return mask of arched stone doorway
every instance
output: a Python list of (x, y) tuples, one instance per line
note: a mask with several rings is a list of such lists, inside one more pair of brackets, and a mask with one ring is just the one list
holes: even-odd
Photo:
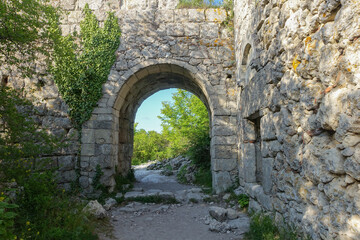
[(131, 169), (131, 162), (133, 139), (133, 130), (135, 115), (138, 108), (145, 99), (157, 91), (169, 88), (182, 88), (195, 94), (202, 100), (208, 109), (210, 121), (211, 153), (211, 166), (213, 178), (213, 187), (218, 192), (224, 191), (233, 184), (237, 175), (237, 160), (235, 130), (236, 118), (222, 113), (226, 110), (220, 108), (218, 103), (221, 96), (197, 68), (181, 61), (165, 59), (167, 60), (152, 60), (146, 61), (128, 70), (124, 75), (120, 76), (118, 72), (112, 71), (107, 82), (103, 88), (104, 96), (99, 102), (97, 107), (94, 111), (91, 119), (83, 126), (82, 135), (82, 146), (80, 167), (81, 171), (80, 182), (86, 193), (90, 193), (94, 191), (92, 183), (97, 171), (102, 170), (101, 184), (112, 190), (115, 185), (114, 175), (118, 173), (124, 175)]

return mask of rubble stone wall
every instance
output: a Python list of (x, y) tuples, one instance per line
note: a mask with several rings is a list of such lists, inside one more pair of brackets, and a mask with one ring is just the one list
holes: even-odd
[(211, 149), (213, 184), (218, 192), (223, 191), (237, 181), (236, 99), (235, 60), (233, 45), (233, 36), (228, 29), (221, 24), (228, 14), (222, 9), (175, 9), (179, 1), (137, 0), (118, 1), (106, 0), (69, 0), (59, 2), (68, 13), (63, 18), (61, 27), (65, 35), (75, 31), (79, 32), (79, 24), (82, 18), (82, 11), (86, 2), (101, 22), (105, 20), (108, 11), (113, 11), (118, 18), (122, 33), (120, 45), (116, 53), (117, 59), (111, 70), (108, 80), (103, 86), (103, 96), (94, 110), (91, 119), (83, 125), (81, 137), (80, 174), (79, 182), (85, 193), (90, 194), (94, 192), (92, 183), (96, 175), (96, 169), (99, 164), (103, 173), (101, 183), (111, 190), (115, 186), (114, 176), (117, 172), (125, 175), (130, 171), (133, 140), (133, 125), (136, 111), (144, 99), (157, 91), (173, 87), (185, 89), (194, 93), (202, 99), (208, 109), (211, 122)]
[(314, 1), (302, 0), (235, 0), (235, 44), (237, 71), (236, 76), (239, 94), (237, 95), (239, 150), (239, 179), (244, 191), (251, 196), (250, 208), (274, 211), (277, 221), (293, 224), (314, 239), (360, 239), (360, 35), (360, 2), (356, 0), (318, 0)]
[[(54, 83), (47, 79), (27, 79), (2, 71), (1, 78), (9, 75), (9, 85), (16, 88), (24, 88), (35, 97), (40, 115), (36, 120), (56, 134), (62, 133), (72, 139), (71, 144), (54, 157), (54, 161), (61, 171), (61, 183), (70, 188), (70, 182), (76, 179), (75, 169), (80, 170), (80, 184), (88, 195), (94, 192), (92, 184), (98, 164), (104, 174), (100, 181), (111, 190), (115, 185), (114, 176), (117, 172), (124, 174), (130, 169), (133, 137), (133, 124), (136, 111), (143, 100), (157, 91), (172, 87), (183, 88), (199, 96), (208, 108), (211, 122), (211, 149), (213, 184), (217, 192), (223, 191), (235, 182), (239, 183), (243, 191), (251, 197), (250, 208), (275, 213), (276, 221), (294, 225), (314, 239), (360, 239), (360, 5), (358, 0), (234, 0), (235, 19), (234, 36), (221, 24), (227, 13), (221, 9), (176, 9), (177, 0), (66, 0), (59, 2), (68, 13), (64, 16), (62, 28), (64, 35), (78, 30), (84, 6), (88, 4), (100, 21), (105, 21), (107, 11), (114, 11), (119, 20), (122, 33), (117, 59), (103, 88), (103, 96), (89, 121), (84, 124), (81, 135), (81, 152), (78, 156), (77, 134), (67, 116), (67, 106), (62, 100)], [(36, 70), (42, 71), (40, 64)]]

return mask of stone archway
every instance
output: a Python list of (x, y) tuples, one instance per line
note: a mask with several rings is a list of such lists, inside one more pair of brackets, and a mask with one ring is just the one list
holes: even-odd
[(212, 138), (211, 145), (211, 161), (214, 189), (218, 192), (224, 191), (233, 184), (237, 175), (236, 165), (237, 161), (235, 129), (236, 119), (228, 114), (222, 114), (226, 109), (221, 108), (218, 103), (221, 96), (197, 68), (181, 61), (166, 59), (145, 61), (128, 70), (121, 76), (117, 71), (112, 71), (107, 82), (103, 87), (104, 96), (99, 102), (97, 107), (93, 112), (92, 118), (83, 126), (82, 135), (82, 146), (80, 167), (81, 171), (80, 183), (86, 194), (94, 193), (92, 182), (100, 168), (102, 172), (101, 183), (111, 191), (115, 185), (114, 176), (117, 172), (124, 175), (130, 170), (133, 139), (133, 125), (136, 111), (142, 101), (152, 94), (160, 90), (172, 87), (180, 88), (190, 91), (199, 97), (208, 108), (211, 125), (210, 137)]
[[(209, 113), (211, 113), (210, 100), (206, 93), (206, 89), (200, 85), (202, 83), (195, 80), (196, 76), (185, 68), (172, 64), (157, 64), (142, 69), (135, 73), (128, 81), (131, 86), (127, 85), (121, 89), (117, 100), (114, 106), (115, 109), (119, 110), (119, 149), (118, 154), (117, 169), (120, 174), (124, 174), (128, 173), (131, 167), (131, 161), (133, 146), (134, 119), (138, 108), (145, 99), (157, 91), (169, 88), (180, 88), (192, 92), (201, 99), (207, 108)], [(209, 114), (210, 120), (211, 122), (211, 114)]]

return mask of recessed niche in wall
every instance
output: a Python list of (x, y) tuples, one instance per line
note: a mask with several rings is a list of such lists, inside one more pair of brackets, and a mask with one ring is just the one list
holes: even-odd
[(254, 125), (255, 136), (256, 138), (254, 143), (255, 147), (255, 159), (256, 170), (255, 174), (256, 182), (260, 185), (262, 185), (263, 176), (262, 167), (262, 161), (261, 140), (260, 127), (260, 123), (261, 117), (259, 116), (256, 117), (251, 119), (249, 119)]
[(8, 83), (8, 76), (7, 75), (3, 75), (1, 78), (1, 86), (6, 86)]

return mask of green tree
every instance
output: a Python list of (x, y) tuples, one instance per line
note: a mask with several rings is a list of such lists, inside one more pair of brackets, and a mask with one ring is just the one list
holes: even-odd
[(53, 45), (50, 35), (51, 24), (54, 16), (58, 15), (59, 9), (51, 6), (47, 0), (0, 0), (0, 66), (10, 69), (12, 66), (16, 66), (23, 71), (24, 75), (30, 75), (34, 73), (33, 68), (34, 60), (39, 59), (39, 57), (49, 59)]
[(137, 129), (137, 124), (135, 124), (134, 143), (134, 147), (132, 160), (132, 164), (135, 165), (143, 163), (152, 160), (161, 160), (166, 158), (166, 150), (168, 142), (163, 135), (154, 131), (150, 131), (148, 132), (143, 129)]
[(168, 155), (173, 156), (189, 153), (194, 162), (209, 162), (209, 144), (210, 140), (209, 135), (209, 115), (206, 107), (200, 99), (188, 91), (178, 89), (176, 93), (173, 94), (173, 102), (163, 102), (163, 107), (161, 110), (161, 116), (159, 116), (162, 122), (162, 133), (169, 142)]

